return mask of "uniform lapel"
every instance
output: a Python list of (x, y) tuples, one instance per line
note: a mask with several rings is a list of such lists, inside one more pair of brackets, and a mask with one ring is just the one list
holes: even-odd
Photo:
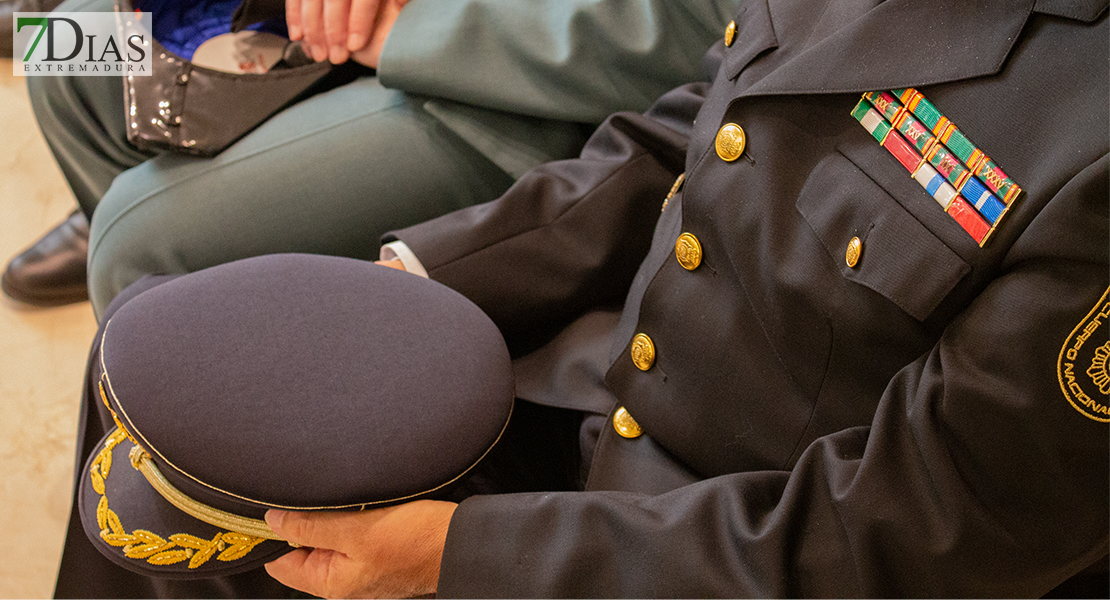
[(1108, 4), (1107, 0), (1036, 0), (1034, 8), (1036, 12), (1078, 20), (1089, 23), (1098, 18), (1107, 8)]
[(988, 75), (999, 71), (1033, 9), (1034, 0), (887, 0), (857, 19), (810, 46), (742, 92), (741, 96), (784, 94), (837, 93), (921, 86)]

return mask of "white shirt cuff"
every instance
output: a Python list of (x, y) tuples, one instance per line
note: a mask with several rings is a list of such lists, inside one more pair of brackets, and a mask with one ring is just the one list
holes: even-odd
[(428, 274), (419, 260), (407, 245), (402, 241), (399, 240), (383, 245), (380, 250), (380, 260), (385, 261), (399, 259), (407, 272), (418, 275), (424, 278), (428, 278)]

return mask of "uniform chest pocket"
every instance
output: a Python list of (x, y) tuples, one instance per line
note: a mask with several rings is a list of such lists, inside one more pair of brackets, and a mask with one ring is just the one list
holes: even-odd
[(918, 321), (924, 321), (970, 270), (970, 266), (907, 211), (889, 194), (842, 154), (837, 151), (823, 159), (810, 174), (797, 200), (796, 207), (820, 240), (844, 278), (869, 288), (882, 295)]

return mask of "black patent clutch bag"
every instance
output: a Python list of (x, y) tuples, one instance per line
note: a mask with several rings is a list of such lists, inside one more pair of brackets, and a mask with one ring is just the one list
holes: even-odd
[[(150, 152), (173, 151), (199, 156), (214, 156), (245, 135), (282, 109), (319, 92), (341, 85), (372, 71), (353, 62), (342, 65), (314, 62), (304, 53), (299, 43), (290, 43), (281, 61), (266, 73), (232, 73), (204, 67), (174, 54), (151, 36), (152, 72), (149, 76), (125, 75), (123, 80), (128, 142), (141, 150)], [(239, 31), (254, 23), (284, 16), (284, 4), (279, 0), (245, 1), (239, 7), (232, 24), (232, 31)], [(133, 11), (132, 0), (118, 0), (116, 8), (123, 20)]]

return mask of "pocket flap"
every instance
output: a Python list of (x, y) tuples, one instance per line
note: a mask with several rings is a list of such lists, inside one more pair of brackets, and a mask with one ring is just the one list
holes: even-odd
[[(954, 287), (970, 270), (970, 266), (907, 211), (898, 202), (846, 157), (838, 152), (823, 159), (811, 173), (797, 200), (796, 207), (817, 235), (844, 277), (878, 292), (919, 321), (925, 320)], [(850, 241), (858, 237), (861, 243), (858, 259), (854, 266), (849, 266), (846, 256)]]

